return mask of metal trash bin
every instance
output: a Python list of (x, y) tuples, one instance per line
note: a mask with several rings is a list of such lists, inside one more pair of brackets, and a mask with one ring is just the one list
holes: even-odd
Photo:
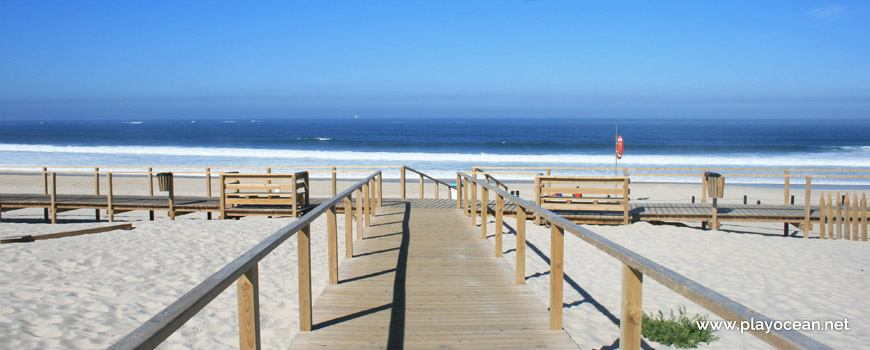
[(712, 172), (705, 172), (704, 176), (706, 180), (707, 186), (707, 192), (711, 198), (723, 198), (724, 194), (724, 178), (721, 174)]
[(163, 173), (159, 173), (157, 174), (159, 189), (162, 192), (171, 191), (173, 184), (173, 174), (170, 172), (165, 172)]
[(451, 194), (451, 198), (458, 198), (457, 183), (452, 183), (449, 185), (449, 189)]

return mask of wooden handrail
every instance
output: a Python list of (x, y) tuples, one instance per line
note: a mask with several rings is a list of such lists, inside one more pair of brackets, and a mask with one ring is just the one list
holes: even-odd
[[(246, 288), (254, 293), (240, 293), (239, 302), (258, 308), (258, 291), (256, 279), (258, 262), (299, 231), (305, 237), (304, 244), (300, 244), (298, 248), (302, 254), (304, 245), (309, 243), (310, 224), (322, 214), (333, 209), (338, 204), (370, 182), (382, 172), (376, 171), (361, 181), (314, 208), (305, 215), (279, 230), (225, 266), (195, 287), (150, 319), (112, 345), (109, 349), (151, 349), (155, 348), (234, 282), (242, 279), (239, 288)], [(249, 314), (239, 316), (246, 320), (254, 320), (255, 322), (240, 322), (241, 336), (255, 332), (254, 338), (259, 339), (259, 323), (258, 318), (259, 310), (255, 309)], [(310, 295), (307, 295), (308, 309), (300, 308), (300, 316), (304, 319), (306, 311), (310, 322)], [(310, 279), (310, 269), (305, 269), (306, 276)], [(305, 328), (305, 322), (301, 322), (300, 327)], [(300, 265), (305, 256), (300, 256)], [(260, 348), (258, 343), (252, 348)], [(255, 329), (247, 328), (252, 324)], [(300, 302), (306, 299), (300, 296)], [(330, 230), (336, 228), (331, 224)], [(301, 268), (300, 275), (304, 274)], [(300, 237), (300, 243), (304, 240)], [(303, 254), (309, 254), (307, 250)], [(300, 293), (304, 292), (301, 287)]]
[[(562, 281), (552, 277), (562, 273), (562, 235), (567, 231), (620, 261), (624, 264), (623, 273), (623, 299), (622, 326), (620, 345), (640, 344), (640, 324), (642, 277), (646, 275), (726, 320), (739, 322), (750, 321), (774, 322), (773, 320), (653, 261), (570, 221), (553, 212), (519, 198), (481, 180), (464, 173), (458, 174), (474, 187), (478, 186), (516, 204), (518, 212), (524, 209), (547, 220), (552, 225), (551, 280), (551, 329), (561, 329), (561, 319), (562, 305), (561, 295)], [(785, 349), (833, 349), (797, 331), (773, 330), (768, 333), (761, 331), (750, 331), (753, 335), (775, 347)], [(472, 213), (476, 203), (471, 203)]]

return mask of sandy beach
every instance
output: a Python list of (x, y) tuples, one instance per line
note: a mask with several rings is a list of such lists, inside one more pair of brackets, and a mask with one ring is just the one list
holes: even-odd
[[(147, 221), (147, 212), (139, 211), (116, 215), (117, 222), (133, 222), (135, 229), (19, 244), (0, 244), (0, 337), (5, 340), (0, 348), (91, 349), (104, 348), (144, 322), (215, 271), (293, 219), (249, 217), (240, 220), (208, 221), (203, 213), (189, 214), (172, 221), (159, 212), (156, 221)], [(628, 226), (586, 226), (594, 231), (775, 320), (850, 320), (851, 330), (804, 332), (810, 337), (839, 349), (870, 341), (869, 302), (859, 293), (870, 285), (867, 243), (782, 237), (782, 223), (724, 223), (719, 231), (701, 231), (696, 223), (654, 225), (642, 221)], [(565, 255), (564, 326), (581, 348), (611, 347), (620, 334), (616, 323), (620, 310), (620, 262), (573, 236), (567, 234)], [(290, 240), (260, 263), (263, 348), (286, 348), (298, 328), (295, 238)], [(230, 287), (160, 347), (168, 349), (197, 348), (237, 348), (236, 288)], [(60, 225), (41, 224), (41, 208), (3, 212), (0, 236), (54, 232), (109, 225), (93, 222), (93, 209), (60, 213)], [(527, 281), (545, 308), (548, 300), (549, 228), (528, 224)], [(700, 184), (650, 184), (632, 183), (632, 201), (689, 201), (694, 194), (700, 201)], [(646, 312), (666, 311), (685, 305), (690, 313), (710, 314), (712, 321), (719, 318), (652, 280), (645, 279), (643, 307)], [(315, 301), (327, 282), (325, 217), (312, 224), (312, 278)], [(744, 193), (752, 200), (781, 204), (783, 189), (733, 185), (727, 187), (724, 201), (742, 202)], [(719, 330), (720, 340), (701, 348), (722, 349), (743, 348), (762, 349), (770, 347), (749, 334)], [(39, 176), (3, 175), (0, 192), (42, 193), (42, 184)], [(60, 193), (93, 193), (93, 177), (70, 176), (58, 181)], [(142, 178), (122, 177), (115, 178), (116, 194), (148, 193)], [(179, 178), (177, 187), (180, 194), (205, 195), (205, 183), (203, 178)], [(313, 197), (329, 197), (330, 181), (317, 180), (311, 182)], [(514, 267), (514, 235), (505, 235), (505, 262)], [(511, 184), (511, 190), (520, 190), (523, 198), (532, 199), (531, 184)], [(385, 181), (384, 197), (398, 197), (399, 184)], [(408, 198), (418, 197), (418, 186), (408, 183)], [(511, 233), (516, 220), (506, 217), (504, 230)], [(426, 184), (426, 198), (433, 198), (431, 183)], [(342, 180), (338, 183), (339, 191), (354, 181)], [(801, 204), (802, 189), (791, 191)], [(339, 242), (339, 257), (344, 257), (343, 243)], [(494, 232), (494, 220), (490, 217), (489, 232)], [(339, 216), (339, 232), (343, 232), (343, 218)], [(447, 198), (446, 188), (441, 187), (441, 198)], [(667, 348), (649, 341), (654, 348)]]

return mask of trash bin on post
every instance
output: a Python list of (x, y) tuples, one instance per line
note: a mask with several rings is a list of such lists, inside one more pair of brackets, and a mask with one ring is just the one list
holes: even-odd
[(164, 192), (169, 192), (169, 207), (168, 214), (171, 220), (175, 220), (174, 199), (174, 185), (173, 174), (170, 172), (157, 173), (159, 191)]
[(707, 184), (707, 190), (711, 198), (723, 198), (724, 192), (724, 177), (720, 174), (712, 172), (705, 172), (705, 176)]
[(712, 199), (712, 216), (711, 229), (719, 229), (718, 212), (718, 199), (723, 198), (724, 192), (724, 178), (721, 174), (710, 172), (705, 172), (705, 179), (707, 183), (707, 191)]
[(457, 185), (457, 183), (452, 183), (449, 185), (449, 189), (451, 196), (451, 198), (458, 198)]

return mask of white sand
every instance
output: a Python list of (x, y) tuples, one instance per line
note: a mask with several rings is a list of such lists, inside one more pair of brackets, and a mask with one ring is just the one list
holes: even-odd
[[(135, 230), (110, 232), (21, 244), (0, 244), (0, 339), (4, 340), (0, 348), (17, 349), (105, 348), (144, 322), (230, 261), (293, 219), (245, 218), (241, 220), (211, 221), (182, 217), (175, 221), (135, 222)], [(259, 266), (263, 348), (286, 348), (298, 328), (297, 259), (295, 236), (265, 258)], [(166, 341), (160, 348), (238, 348), (236, 289), (234, 284)], [(318, 296), (326, 284), (327, 272), (325, 217), (312, 224), (312, 274), (313, 293)], [(0, 235), (15, 234), (36, 227), (41, 231), (67, 229), (68, 225), (2, 223), (0, 227)], [(340, 235), (340, 257), (344, 256), (342, 235)], [(88, 224), (77, 224), (76, 229)], [(339, 226), (343, 231), (343, 219)]]
[[(104, 348), (141, 324), (197, 284), (292, 219), (247, 218), (237, 221), (205, 221), (203, 212), (184, 216), (172, 222), (159, 212), (156, 221), (148, 223), (146, 211), (119, 214), (116, 220), (133, 222), (137, 229), (18, 244), (0, 244), (0, 340), (0, 348)], [(591, 226), (594, 231), (774, 319), (779, 320), (837, 320), (849, 317), (851, 332), (804, 332), (808, 335), (835, 348), (849, 348), (852, 344), (870, 342), (866, 315), (870, 315), (870, 302), (862, 294), (870, 285), (866, 272), (870, 263), (870, 243), (781, 237), (782, 224), (724, 223), (720, 231), (700, 231), (697, 223), (688, 223), (689, 227), (636, 223), (630, 226)], [(615, 343), (619, 330), (607, 315), (619, 318), (620, 262), (569, 234), (566, 238), (566, 273), (590, 298), (565, 283), (565, 327), (583, 348), (598, 348)], [(286, 348), (298, 328), (296, 265), (296, 241), (294, 237), (266, 258), (260, 265), (262, 336), (264, 348)], [(161, 348), (237, 348), (236, 287), (230, 287), (165, 343)], [(51, 225), (19, 222), (37, 222), (43, 217), (41, 208), (3, 213), (0, 236), (55, 232), (106, 224), (92, 223), (93, 209), (60, 213), (61, 222), (79, 222)], [(689, 201), (693, 194), (700, 200), (700, 185), (644, 184), (632, 184), (632, 201)], [(647, 277), (644, 290), (644, 311), (670, 310), (686, 304), (690, 313), (710, 313)], [(320, 218), (312, 226), (313, 291), (316, 298), (327, 282), (325, 220)], [(527, 252), (528, 283), (546, 308), (549, 284), (547, 263), (530, 248)], [(743, 193), (766, 204), (782, 204), (782, 189), (728, 185), (724, 202), (742, 202)], [(707, 348), (769, 348), (750, 334), (719, 331), (721, 339)], [(40, 177), (2, 175), (0, 192), (42, 192)], [(93, 177), (64, 177), (60, 183), (61, 193), (93, 193)], [(549, 229), (529, 224), (528, 241), (549, 257)], [(138, 178), (116, 178), (116, 194), (147, 194), (147, 186)], [(179, 194), (205, 195), (205, 179), (180, 179)], [(329, 181), (313, 181), (313, 197), (330, 196)], [(385, 181), (385, 197), (398, 197), (399, 184)], [(532, 198), (531, 184), (511, 184), (512, 189), (520, 189), (523, 198)], [(418, 198), (418, 186), (408, 184), (408, 198)], [(505, 250), (515, 247), (514, 235), (505, 235)], [(796, 204), (803, 204), (803, 190), (796, 190)], [(514, 252), (510, 250), (504, 257), (513, 267)], [(425, 197), (432, 198), (432, 184), (427, 184)], [(339, 191), (353, 182), (341, 181)], [(505, 223), (513, 228), (516, 222), (508, 218)], [(339, 232), (343, 232), (343, 219), (339, 217)], [(446, 198), (446, 190), (442, 187), (441, 198)], [(340, 258), (345, 255), (340, 241)]]
[[(773, 235), (764, 235), (764, 225), (724, 224), (721, 228), (746, 232), (704, 231), (695, 228), (636, 223), (629, 226), (583, 226), (608, 238), (775, 320), (840, 320), (849, 318), (851, 331), (811, 331), (804, 334), (835, 348), (847, 348), (870, 341), (870, 302), (863, 293), (870, 285), (870, 243), (862, 242), (820, 240), (778, 236), (782, 224), (774, 224)], [(619, 337), (618, 327), (609, 317), (620, 318), (621, 262), (567, 232), (565, 242), (565, 276), (575, 282), (576, 286), (566, 281), (564, 288), (564, 303), (572, 306), (564, 308), (564, 327), (582, 348), (597, 348), (613, 344)], [(547, 306), (549, 301), (549, 265), (531, 246), (535, 247), (548, 259), (550, 255), (550, 229), (527, 223), (526, 276), (533, 276), (526, 281)], [(690, 314), (707, 313), (712, 321), (722, 319), (647, 277), (644, 281), (643, 308), (645, 312), (669, 311), (685, 304)], [(771, 347), (748, 333), (720, 331), (715, 334), (722, 339), (702, 348), (733, 349), (766, 349)], [(514, 268), (516, 240), (513, 230), (517, 221), (507, 217), (504, 241), (505, 261)], [(490, 217), (488, 230), (490, 242), (494, 242), (494, 219)]]

